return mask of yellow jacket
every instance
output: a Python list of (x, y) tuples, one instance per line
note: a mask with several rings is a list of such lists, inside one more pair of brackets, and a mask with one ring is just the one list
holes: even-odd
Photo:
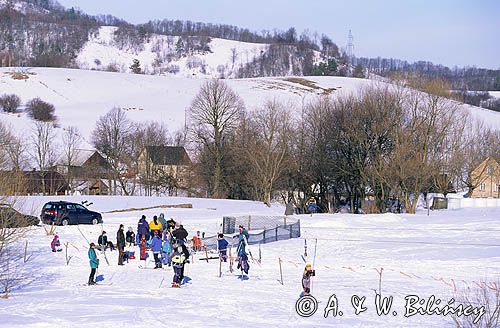
[(156, 225), (154, 222), (154, 220), (150, 222), (149, 225), (150, 230), (160, 230), (162, 229), (162, 225), (158, 220), (158, 222)]

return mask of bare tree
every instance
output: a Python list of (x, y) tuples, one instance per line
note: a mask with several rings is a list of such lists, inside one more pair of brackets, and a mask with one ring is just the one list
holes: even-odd
[(292, 124), (290, 113), (283, 105), (275, 100), (266, 102), (263, 109), (252, 113), (251, 116), (252, 126), (256, 134), (250, 146), (246, 148), (247, 160), (252, 164), (254, 181), (260, 194), (260, 199), (269, 206), (271, 206), (271, 196), (277, 180), (281, 175), (284, 169), (286, 155), (289, 151), (289, 139), (291, 138)]
[(78, 149), (81, 143), (81, 135), (77, 127), (71, 126), (64, 130), (63, 136), (63, 140), (64, 156), (65, 162), (67, 169), (66, 173), (69, 186), (71, 191), (74, 192), (74, 187), (73, 183), (71, 167), (74, 166), (76, 160), (78, 156), (79, 151)]
[(31, 138), (32, 147), (31, 148), (31, 154), (41, 173), (42, 194), (45, 194), (46, 188), (45, 183), (44, 172), (54, 166), (56, 159), (56, 145), (54, 141), (56, 134), (53, 123), (47, 122), (36, 121), (33, 126)]
[(214, 79), (207, 82), (203, 85), (193, 101), (189, 109), (189, 116), (191, 128), (195, 138), (200, 142), (209, 150), (213, 163), (211, 170), (212, 176), (209, 182), (210, 193), (212, 197), (218, 198), (223, 197), (222, 182), (222, 164), (224, 152), (224, 138), (236, 127), (241, 116), (244, 111), (244, 104), (240, 97), (233, 91), (221, 80)]
[(126, 160), (128, 144), (128, 139), (132, 130), (132, 125), (126, 116), (125, 112), (119, 108), (114, 108), (98, 120), (95, 128), (92, 133), (92, 142), (97, 150), (104, 154), (110, 166), (111, 172), (110, 181), (113, 181), (113, 193), (117, 194), (117, 179), (123, 191), (127, 196), (129, 194), (127, 190), (125, 182), (122, 177), (125, 170), (124, 163)]

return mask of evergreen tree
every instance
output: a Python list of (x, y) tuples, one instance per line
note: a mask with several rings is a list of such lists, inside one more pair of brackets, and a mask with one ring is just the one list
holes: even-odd
[(141, 69), (139, 60), (138, 59), (134, 59), (132, 65), (129, 67), (132, 72), (136, 74), (140, 74), (142, 73), (142, 69)]

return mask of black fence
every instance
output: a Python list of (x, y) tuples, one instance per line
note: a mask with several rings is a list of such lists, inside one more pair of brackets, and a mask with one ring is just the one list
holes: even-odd
[[(243, 217), (223, 217), (223, 233), (225, 234), (224, 238), (228, 241), (229, 245), (236, 245), (238, 242), (237, 238), (232, 238), (238, 236), (239, 231), (238, 230), (239, 225), (244, 225), (249, 234), (248, 244), (261, 244), (300, 237), (300, 220), (295, 220), (289, 217), (279, 216), (247, 216)], [(203, 239), (203, 244), (209, 249), (217, 249), (217, 236), (212, 236)]]

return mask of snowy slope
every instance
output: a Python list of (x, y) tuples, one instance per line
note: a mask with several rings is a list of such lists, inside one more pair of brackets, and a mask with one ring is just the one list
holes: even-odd
[[(206, 79), (183, 78), (172, 76), (155, 76), (68, 69), (35, 68), (27, 70), (29, 78), (25, 80), (14, 80), (9, 73), (14, 70), (10, 68), (0, 68), (0, 94), (18, 94), (24, 103), (35, 97), (39, 97), (43, 100), (55, 105), (59, 127), (78, 126), (84, 137), (88, 140), (98, 118), (106, 113), (114, 107), (125, 109), (129, 118), (136, 121), (148, 121), (152, 120), (164, 122), (172, 132), (182, 128), (185, 122), (185, 111)], [(290, 82), (283, 78), (227, 79), (226, 83), (241, 96), (248, 110), (254, 110), (270, 99), (276, 99), (291, 104), (290, 108), (299, 113), (303, 102), (307, 102), (317, 95), (329, 90), (334, 97), (345, 92), (355, 92), (361, 87), (371, 85), (372, 81), (365, 79), (338, 77), (304, 77), (316, 83), (316, 87), (312, 88), (297, 82)], [(1, 112), (0, 120), (8, 123), (20, 132), (29, 133), (31, 121), (24, 113), (14, 115)], [(474, 117), (481, 119), (491, 126), (500, 128), (500, 113), (465, 105), (464, 109), (471, 112)]]
[[(199, 76), (212, 77), (221, 77), (221, 72), (217, 70), (220, 66), (224, 66), (224, 77), (234, 77), (237, 69), (241, 66), (251, 61), (267, 49), (268, 44), (249, 43), (213, 38), (209, 45), (211, 52), (198, 53), (190, 55), (184, 54), (178, 58), (175, 46), (180, 37), (153, 34), (144, 42), (142, 51), (138, 51), (128, 48), (120, 49), (115, 42), (114, 33), (118, 28), (110, 26), (102, 26), (95, 35), (91, 35), (89, 40), (80, 51), (76, 61), (80, 68), (88, 69), (105, 70), (108, 65), (115, 64), (123, 72), (130, 72), (129, 68), (134, 59), (138, 59), (144, 72), (148, 74), (166, 73), (174, 67), (178, 67), (178, 72), (170, 74), (185, 77)], [(233, 63), (232, 48), (235, 54)]]
[[(78, 126), (84, 136), (88, 138), (98, 118), (106, 113), (114, 107), (119, 107), (125, 109), (129, 118), (136, 121), (145, 121), (152, 120), (164, 122), (172, 132), (182, 128), (185, 122), (185, 111), (206, 80), (168, 76), (155, 76), (66, 69), (35, 68), (28, 71), (32, 73), (27, 80), (15, 80), (8, 74), (13, 69), (1, 68), (0, 73), (0, 94), (18, 94), (24, 103), (35, 97), (39, 97), (44, 100), (55, 105), (60, 127)], [(275, 99), (293, 103), (299, 111), (303, 96), (307, 99), (323, 91), (306, 87), (296, 83), (287, 82), (280, 78), (258, 78), (254, 79), (229, 79), (225, 82), (242, 97), (248, 110), (253, 110), (268, 100)], [(354, 91), (358, 86), (370, 84), (368, 80), (344, 78), (317, 78), (318, 82), (343, 90)], [(31, 121), (23, 114), (12, 115), (1, 112), (0, 120), (8, 122), (20, 130), (26, 130)]]
[[(117, 252), (107, 252), (109, 267), (100, 253), (98, 277), (103, 286), (88, 287), (83, 284), (88, 280), (89, 268), (86, 242), (75, 226), (59, 227), (57, 231), (63, 243), (69, 242), (70, 264), (66, 265), (63, 253), (50, 253), (51, 236), (46, 236), (42, 227), (33, 228), (29, 235), (29, 252), (34, 255), (29, 263), (31, 284), (13, 292), (9, 299), (0, 299), (0, 327), (88, 327), (122, 325), (128, 327), (198, 327), (221, 327), (225, 326), (256, 327), (453, 327), (451, 318), (437, 315), (404, 317), (405, 295), (416, 294), (423, 298), (434, 294), (445, 303), (467, 286), (472, 288), (484, 281), (499, 281), (500, 209), (468, 210), (425, 212), (414, 215), (354, 215), (346, 214), (301, 216), (302, 238), (266, 244), (261, 246), (262, 265), (250, 262), (249, 280), (242, 281), (228, 271), (227, 263), (223, 265), (223, 276), (218, 278), (219, 262), (199, 260), (205, 254), (197, 254), (185, 270), (190, 282), (179, 289), (171, 289), (172, 269), (150, 270), (139, 269), (136, 259), (121, 267), (117, 266)], [(266, 207), (256, 202), (200, 199), (131, 197), (86, 197), (93, 202), (92, 209), (102, 211), (167, 204), (192, 203), (194, 209), (161, 209), (104, 214), (104, 228), (113, 242), (119, 223), (136, 228), (137, 221), (144, 212), (148, 217), (161, 212), (183, 223), (192, 236), (196, 230), (206, 231), (209, 235), (216, 231), (223, 215), (256, 213), (274, 215), (283, 213), (283, 206)], [(308, 247), (308, 261), (315, 264), (316, 274), (312, 287), (314, 296), (321, 302), (315, 315), (304, 319), (295, 313), (295, 303), (301, 290), (301, 277), (303, 268), (304, 238)], [(381, 285), (383, 296), (394, 296), (393, 309), (398, 315), (378, 316), (375, 311), (374, 291), (379, 289), (379, 273), (382, 267), (383, 272)], [(343, 316), (323, 318), (324, 310), (332, 293), (336, 295)], [(351, 301), (351, 295), (366, 296), (366, 312), (355, 316)], [(23, 205), (39, 211), (39, 206), (54, 197), (22, 198)], [(86, 238), (95, 242), (102, 227), (81, 225), (81, 229)], [(279, 257), (282, 261), (283, 286), (280, 282)], [(255, 258), (259, 252), (257, 245), (249, 247)], [(75, 197), (74, 202), (84, 199)]]

